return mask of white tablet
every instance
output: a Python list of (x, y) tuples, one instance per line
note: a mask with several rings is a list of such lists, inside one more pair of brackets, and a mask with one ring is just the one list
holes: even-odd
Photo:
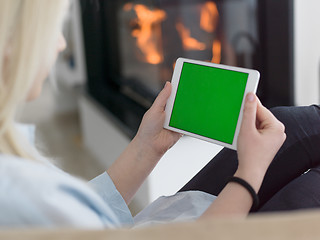
[(236, 150), (237, 146), (237, 140), (242, 120), (243, 108), (245, 97), (248, 92), (256, 92), (260, 75), (258, 71), (254, 70), (194, 60), (179, 58), (176, 63), (172, 79), (172, 90), (171, 95), (167, 102), (166, 109), (166, 116), (164, 128), (177, 132), (221, 145)]

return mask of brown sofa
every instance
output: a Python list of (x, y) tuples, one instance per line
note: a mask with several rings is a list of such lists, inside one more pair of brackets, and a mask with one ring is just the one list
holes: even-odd
[(299, 211), (287, 213), (258, 215), (248, 217), (247, 219), (217, 219), (191, 223), (182, 223), (161, 225), (138, 229), (128, 229), (106, 230), (99, 231), (67, 229), (59, 230), (46, 230), (42, 229), (22, 230), (4, 230), (0, 231), (0, 239), (11, 240), (43, 240), (65, 240), (69, 239), (76, 240), (98, 240), (102, 239), (121, 240), (151, 240), (163, 239), (186, 240), (215, 239), (224, 240), (235, 239), (239, 240), (262, 239), (283, 240), (288, 239), (292, 240), (299, 239), (305, 240), (312, 239), (320, 239), (320, 210)]

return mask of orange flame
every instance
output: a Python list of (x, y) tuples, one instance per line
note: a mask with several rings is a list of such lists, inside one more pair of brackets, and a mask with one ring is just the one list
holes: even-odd
[(221, 60), (221, 42), (219, 40), (215, 40), (213, 41), (212, 50), (212, 58), (211, 62), (215, 63), (220, 64)]
[(204, 43), (200, 42), (194, 38), (193, 39), (190, 35), (190, 30), (185, 27), (181, 22), (177, 22), (176, 24), (176, 28), (182, 40), (184, 50), (203, 50), (207, 47), (206, 46)]
[(129, 11), (133, 8), (133, 4), (129, 2), (127, 3), (123, 6), (123, 10), (125, 11)]
[(145, 5), (140, 4), (134, 5), (126, 4), (123, 9), (127, 11), (133, 8), (136, 12), (137, 18), (135, 22), (139, 28), (133, 30), (131, 34), (136, 40), (137, 45), (145, 57), (145, 61), (151, 64), (160, 64), (163, 60), (163, 56), (160, 52), (158, 44), (159, 40), (162, 39), (161, 34), (162, 36), (160, 24), (166, 17), (165, 11), (161, 10), (152, 10), (148, 9)]
[(201, 9), (200, 26), (202, 29), (208, 32), (214, 32), (216, 28), (218, 22), (219, 14), (217, 7), (217, 5), (213, 2), (209, 1), (211, 2), (206, 2), (202, 7)]

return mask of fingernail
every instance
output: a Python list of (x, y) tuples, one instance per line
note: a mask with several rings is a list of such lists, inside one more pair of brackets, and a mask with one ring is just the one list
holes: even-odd
[(165, 84), (164, 88), (166, 88), (169, 82), (167, 81)]
[(250, 103), (251, 102), (253, 101), (255, 97), (253, 93), (248, 93), (247, 95), (247, 99)]

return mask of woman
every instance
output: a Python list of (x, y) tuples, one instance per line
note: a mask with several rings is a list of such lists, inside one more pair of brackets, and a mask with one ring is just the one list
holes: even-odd
[[(39, 154), (25, 138), (15, 129), (14, 120), (17, 107), (25, 100), (29, 101), (38, 97), (45, 79), (58, 54), (65, 48), (65, 41), (61, 33), (63, 18), (68, 6), (68, 0), (0, 0), (0, 105), (0, 179), (0, 226), (22, 227), (33, 226), (42, 226), (51, 227), (66, 226), (100, 228), (133, 224), (133, 220), (127, 207), (135, 193), (163, 155), (180, 138), (179, 134), (163, 129), (163, 123), (165, 116), (164, 108), (171, 91), (171, 84), (167, 83), (149, 110), (145, 114), (137, 134), (122, 154), (107, 171), (87, 184), (59, 170)], [(253, 93), (246, 95), (243, 120), (239, 136), (238, 153), (239, 163), (234, 174), (235, 178), (225, 186), (216, 199), (211, 198), (210, 205), (200, 217), (205, 218), (226, 215), (246, 216), (255, 200), (255, 194), (259, 190), (268, 167), (286, 137), (283, 126), (259, 101)], [(202, 199), (209, 197), (203, 192), (183, 192), (179, 194), (200, 197), (199, 206)]]

